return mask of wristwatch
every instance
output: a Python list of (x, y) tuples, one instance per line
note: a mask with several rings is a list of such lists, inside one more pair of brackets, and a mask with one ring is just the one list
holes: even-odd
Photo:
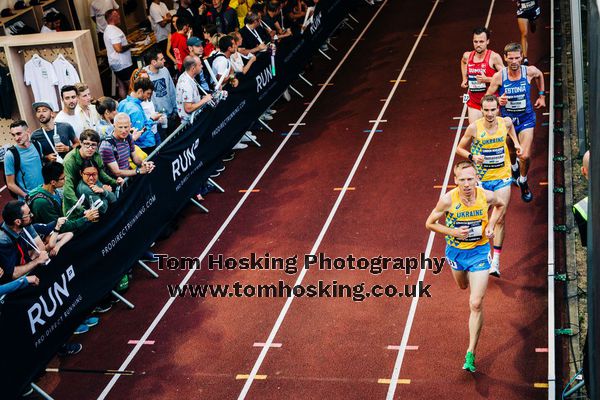
[(140, 170), (141, 169), (137, 168), (136, 168), (135, 172), (136, 170), (136, 175), (139, 175), (140, 174)]
[(470, 161), (473, 161), (473, 154), (471, 153), (469, 153), (468, 158)]

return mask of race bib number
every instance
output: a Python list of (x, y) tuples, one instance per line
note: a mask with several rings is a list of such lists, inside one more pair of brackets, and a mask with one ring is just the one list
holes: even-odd
[(527, 100), (525, 99), (521, 99), (523, 100), (516, 100), (508, 101), (505, 106), (506, 110), (516, 112), (521, 112), (526, 110)]
[(481, 154), (485, 157), (482, 165), (484, 169), (494, 169), (504, 167), (505, 161), (505, 155), (504, 146), (496, 148), (488, 149), (482, 149)]
[(469, 90), (472, 92), (481, 92), (486, 90), (486, 84), (483, 82), (478, 82), (474, 77), (473, 79), (469, 79), (468, 84)]
[(472, 221), (457, 221), (454, 227), (457, 228), (467, 227), (469, 229), (467, 237), (464, 239), (457, 238), (458, 241), (463, 242), (476, 242), (482, 239), (483, 235), (482, 224), (482, 220), (476, 220)]

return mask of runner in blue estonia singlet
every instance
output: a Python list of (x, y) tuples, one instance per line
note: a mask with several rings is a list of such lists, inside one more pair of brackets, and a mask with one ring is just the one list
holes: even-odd
[(507, 66), (502, 71), (502, 83), (499, 89), (499, 95), (506, 94), (508, 99), (507, 104), (501, 108), (502, 116), (506, 117), (510, 117), (514, 124), (516, 133), (528, 128), (534, 128), (536, 121), (536, 115), (530, 99), (530, 91), (531, 85), (527, 78), (527, 66), (521, 66), (521, 78), (515, 81), (509, 80)]

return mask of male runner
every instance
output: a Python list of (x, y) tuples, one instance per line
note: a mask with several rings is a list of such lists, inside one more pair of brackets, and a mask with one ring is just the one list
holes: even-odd
[(481, 100), (494, 73), (500, 70), (504, 67), (502, 59), (499, 54), (488, 49), (490, 35), (490, 31), (484, 27), (480, 27), (473, 30), (473, 42), (474, 50), (465, 52), (462, 57), (461, 64), (462, 81), (461, 86), (468, 89), (468, 118), (470, 124), (482, 117), (481, 108)]
[[(453, 276), (460, 289), (466, 289), (470, 286), (469, 344), (465, 358), (463, 369), (475, 373), (475, 352), (483, 321), (483, 300), (487, 286), (489, 275), (488, 271), (490, 267), (488, 238), (493, 238), (495, 224), (504, 214), (505, 205), (499, 197), (494, 193), (477, 186), (478, 181), (475, 166), (471, 161), (462, 161), (455, 164), (454, 171), (456, 188), (451, 190), (442, 196), (428, 218), (426, 224), (427, 229), (446, 235), (446, 259), (451, 266)], [(495, 207), (488, 222), (488, 206)], [(438, 220), (446, 214), (445, 225), (440, 224)]]
[[(513, 146), (509, 146), (510, 152), (512, 174), (516, 184), (520, 187), (522, 200), (529, 203), (534, 198), (527, 184), (527, 176), (530, 166), (530, 159), (536, 116), (534, 109), (540, 109), (546, 106), (545, 101), (544, 80), (542, 72), (534, 66), (527, 66), (521, 65), (522, 59), (522, 52), (521, 45), (517, 43), (510, 43), (504, 47), (504, 56), (507, 66), (493, 76), (486, 94), (493, 94), (499, 90), (500, 95), (499, 100), (501, 108), (502, 116), (511, 118), (521, 146), (521, 154), (517, 164)], [(539, 96), (532, 108), (530, 92), (531, 81), (536, 81)]]
[(528, 32), (530, 29), (533, 34), (536, 30), (536, 23), (535, 21), (541, 13), (541, 9), (538, 3), (538, 0), (516, 0), (517, 4), (517, 21), (521, 36), (521, 44), (523, 51), (523, 65), (530, 65), (527, 58), (528, 50)]
[[(481, 102), (481, 107), (484, 117), (469, 125), (459, 143), (456, 152), (460, 157), (467, 158), (475, 163), (477, 174), (483, 188), (493, 192), (502, 200), (507, 210), (510, 199), (512, 182), (509, 153), (507, 143), (507, 134), (512, 139), (518, 156), (522, 151), (516, 134), (511, 119), (498, 117), (499, 107), (499, 101), (497, 97), (492, 95), (485, 95)], [(504, 236), (504, 218), (502, 217), (496, 223), (493, 242), (493, 256), (489, 274), (500, 277), (499, 262)]]

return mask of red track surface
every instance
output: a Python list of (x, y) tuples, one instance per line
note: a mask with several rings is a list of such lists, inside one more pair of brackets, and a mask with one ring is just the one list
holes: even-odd
[[(350, 186), (356, 189), (347, 192), (318, 250), (331, 257), (413, 256), (425, 251), (428, 235), (423, 223), (437, 199), (452, 147), (457, 121), (451, 118), (461, 115), (459, 57), (470, 45), (472, 27), (484, 25), (490, 3), (459, 0), (440, 3), (399, 87), (378, 129)], [(536, 199), (530, 204), (524, 204), (515, 188), (509, 210), (501, 279), (491, 281), (485, 303), (486, 319), (478, 351), (478, 372), (472, 375), (460, 370), (467, 345), (468, 293), (459, 291), (445, 267), (441, 275), (426, 274), (425, 284), (431, 284), (432, 297), (420, 299), (408, 344), (419, 348), (406, 352), (399, 377), (411, 381), (397, 386), (396, 397), (410, 399), (545, 398), (546, 389), (534, 389), (533, 383), (546, 381), (546, 353), (535, 353), (537, 347), (546, 347), (546, 187), (538, 184), (546, 179), (546, 129), (540, 125), (548, 119), (539, 113), (530, 182)], [(257, 186), (260, 192), (252, 193), (209, 253), (239, 258), (253, 253), (287, 257), (309, 253), (319, 234), (346, 179), (375, 119), (401, 69), (433, 4), (429, 2), (389, 2), (305, 120)], [(411, 299), (321, 299), (295, 298), (273, 342), (283, 345), (269, 350), (258, 372), (267, 378), (254, 381), (247, 398), (260, 399), (385, 398), (388, 387), (377, 379), (390, 379), (398, 351), (386, 349), (388, 345), (399, 345), (404, 331)], [(261, 350), (252, 344), (266, 341), (286, 299), (207, 299), (177, 298), (148, 339), (156, 344), (143, 346), (127, 368), (137, 374), (121, 377), (107, 397), (113, 399), (237, 398), (245, 381), (236, 379), (237, 374), (249, 374)], [(121, 305), (102, 318), (101, 324), (80, 338), (85, 347), (82, 354), (51, 363), (72, 368), (118, 368), (133, 348), (127, 341), (140, 338), (168, 299), (166, 285), (179, 283), (187, 271), (163, 271), (157, 281), (136, 269), (136, 279), (127, 296), (138, 307), (130, 312)], [(239, 152), (220, 181), (228, 193), (209, 195), (205, 205), (212, 211), (206, 216), (189, 207), (179, 231), (154, 250), (176, 256), (199, 256), (242, 195), (237, 190), (247, 188), (281, 140), (280, 134), (261, 134), (262, 148)], [(57, 398), (97, 398), (111, 377), (74, 374), (47, 375), (38, 384)], [(322, 280), (350, 284), (416, 284), (418, 274), (389, 271), (376, 275), (360, 271), (320, 271), (312, 268), (303, 279), (304, 286)], [(292, 287), (297, 277), (280, 272), (212, 272), (204, 269), (196, 271), (188, 283), (271, 283), (282, 279)], [(497, 1), (490, 26), (494, 33), (491, 47), (499, 52), (506, 42), (519, 40), (513, 2)], [(330, 64), (319, 59), (310, 78), (316, 83), (323, 81), (376, 10), (364, 8), (355, 15), (362, 22), (355, 32), (345, 31), (333, 42), (340, 50)], [(548, 6), (545, 2), (537, 33), (530, 38), (530, 61), (547, 72), (549, 52)], [(298, 99), (280, 109), (272, 126), (284, 133), (304, 108)], [(443, 240), (436, 236), (432, 256), (443, 256)], [(317, 92), (297, 84), (308, 98)]]

